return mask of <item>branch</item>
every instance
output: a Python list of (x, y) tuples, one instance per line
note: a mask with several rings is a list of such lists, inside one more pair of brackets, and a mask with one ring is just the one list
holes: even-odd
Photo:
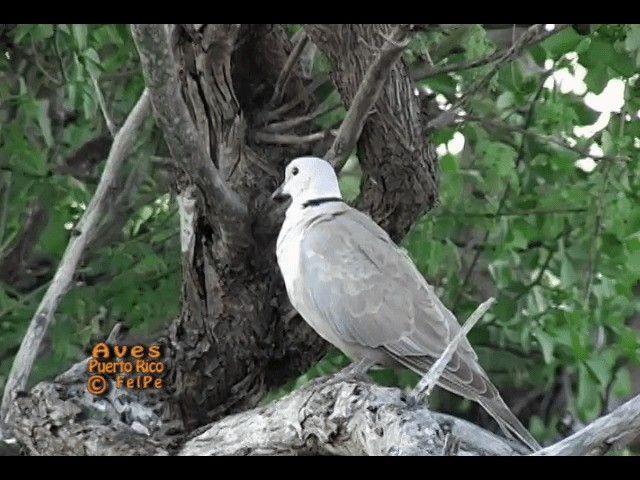
[(404, 38), (411, 27), (407, 24), (397, 26), (381, 48), (379, 53), (368, 69), (359, 87), (347, 113), (339, 129), (335, 140), (331, 148), (327, 153), (324, 158), (338, 170), (340, 170), (355, 147), (371, 109), (379, 97), (383, 87), (393, 66), (399, 58), (406, 44)]
[(275, 455), (309, 454), (332, 455), (442, 455), (450, 435), (460, 442), (459, 455), (514, 455), (520, 452), (519, 447), (483, 429), (463, 420), (430, 411), (426, 406), (413, 403), (399, 389), (382, 387), (363, 382), (344, 382), (327, 384), (319, 380), (315, 380), (283, 398), (266, 406), (228, 417), (212, 425), (204, 432), (186, 442), (179, 455)]
[(279, 133), (286, 132), (305, 123), (312, 121), (321, 116), (340, 107), (339, 103), (326, 102), (322, 104), (315, 110), (308, 114), (278, 122), (271, 123), (266, 126), (264, 130), (266, 132)]
[(140, 58), (145, 82), (149, 90), (157, 122), (161, 129), (172, 156), (201, 191), (205, 200), (212, 225), (222, 220), (229, 231), (241, 229), (248, 214), (247, 208), (240, 198), (223, 179), (207, 152), (208, 150), (192, 121), (186, 106), (182, 98), (175, 58), (169, 46), (168, 34), (163, 24), (133, 24), (131, 30)]
[(303, 145), (320, 141), (331, 135), (335, 135), (336, 131), (321, 131), (305, 135), (285, 134), (273, 133), (261, 131), (257, 131), (254, 135), (254, 138), (257, 142), (267, 144), (292, 145)]
[(501, 54), (494, 62), (490, 70), (484, 75), (471, 84), (461, 97), (452, 105), (450, 109), (442, 113), (428, 123), (427, 128), (431, 129), (444, 127), (453, 123), (457, 114), (459, 108), (465, 105), (473, 94), (485, 86), (502, 66), (519, 56), (525, 48), (534, 43), (569, 26), (568, 24), (564, 24), (556, 25), (555, 29), (550, 32), (546, 31), (543, 24), (537, 24), (532, 26), (522, 35), (507, 49), (501, 52)]
[(72, 281), (85, 249), (92, 235), (92, 231), (102, 217), (107, 206), (106, 200), (110, 191), (114, 186), (121, 166), (133, 144), (135, 131), (140, 127), (147, 115), (150, 105), (148, 92), (146, 89), (132, 110), (120, 131), (115, 136), (100, 182), (90, 203), (74, 230), (77, 234), (71, 237), (52, 281), (35, 313), (15, 358), (5, 386), (4, 394), (0, 408), (0, 431), (7, 424), (13, 409), (13, 403), (19, 391), (23, 391), (45, 333), (62, 298)]
[(495, 302), (495, 298), (492, 297), (487, 300), (478, 306), (459, 331), (454, 337), (437, 360), (412, 391), (412, 396), (419, 397), (424, 392), (428, 397), (436, 385), (439, 378), (451, 359), (460, 342), (482, 317)]
[(300, 94), (288, 102), (273, 110), (266, 112), (260, 119), (261, 122), (266, 122), (279, 119), (298, 105), (315, 93), (315, 91), (324, 85), (329, 81), (329, 77), (325, 74), (318, 75), (308, 86), (306, 86)]
[(513, 132), (537, 140), (541, 143), (551, 143), (570, 151), (574, 152), (583, 157), (590, 157), (596, 160), (601, 160), (613, 162), (624, 161), (630, 160), (625, 157), (606, 155), (593, 155), (587, 150), (574, 146), (569, 145), (567, 142), (552, 136), (540, 134), (523, 127), (508, 124), (502, 121), (498, 121), (469, 114), (458, 118), (477, 122), (486, 126)]
[(107, 109), (106, 103), (100, 87), (98, 82), (94, 75), (90, 75), (92, 81), (100, 109), (103, 115), (107, 128), (111, 135), (111, 137), (114, 137), (117, 131), (115, 124), (111, 118)]
[(302, 31), (301, 35), (298, 38), (283, 68), (282, 69), (274, 87), (274, 91), (271, 99), (268, 105), (275, 106), (281, 102), (283, 94), (292, 72), (305, 48), (309, 41), (308, 36)]
[[(438, 66), (428, 65), (423, 65), (411, 72), (411, 77), (416, 81), (420, 81), (440, 75), (448, 73), (471, 69), (487, 65), (500, 60), (508, 54), (510, 59), (518, 56), (520, 52), (516, 52), (515, 55), (509, 53), (510, 49), (515, 45), (515, 41), (511, 46), (482, 57), (463, 61), (447, 65)], [(527, 40), (525, 44), (520, 46), (520, 51), (525, 48), (534, 45), (543, 41), (560, 30), (562, 26), (557, 26), (554, 30), (548, 31), (543, 29), (537, 34)], [(523, 36), (528, 34), (530, 32), (526, 32)], [(518, 41), (522, 40), (521, 36)], [(539, 29), (534, 25), (535, 29)]]
[(571, 456), (607, 453), (610, 449), (619, 449), (623, 448), (640, 435), (640, 394), (628, 401), (607, 415), (602, 417), (570, 436), (553, 445), (532, 454), (538, 456), (547, 456), (554, 455)]

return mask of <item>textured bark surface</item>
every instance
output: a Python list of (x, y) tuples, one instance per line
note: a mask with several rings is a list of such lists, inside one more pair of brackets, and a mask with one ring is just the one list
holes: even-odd
[(455, 453), (462, 455), (516, 455), (524, 452), (521, 447), (463, 420), (430, 411), (425, 404), (415, 403), (398, 389), (382, 387), (361, 382), (328, 384), (314, 381), (280, 400), (264, 407), (227, 417), (186, 442), (179, 455), (410, 455), (439, 456), (444, 454), (450, 445), (456, 445)]

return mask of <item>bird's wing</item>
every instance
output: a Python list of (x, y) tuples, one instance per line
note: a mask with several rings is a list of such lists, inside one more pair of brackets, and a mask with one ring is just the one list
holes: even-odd
[[(306, 228), (301, 243), (301, 280), (304, 284), (307, 299), (339, 338), (348, 343), (384, 350), (397, 359), (404, 358), (403, 365), (425, 374), (424, 368), (438, 358), (460, 327), (454, 316), (440, 301), (406, 254), (396, 246), (384, 231), (367, 216), (356, 210), (347, 207), (343, 211), (319, 217)], [(446, 369), (447, 374), (468, 387), (471, 393), (482, 395), (486, 392), (484, 373), (477, 363), (477, 356), (464, 338)]]

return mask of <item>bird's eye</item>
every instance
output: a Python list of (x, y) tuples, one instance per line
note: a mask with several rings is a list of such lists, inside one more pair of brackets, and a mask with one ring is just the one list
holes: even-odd
[(298, 174), (299, 173), (299, 169), (296, 167), (294, 167), (291, 172), (294, 176)]

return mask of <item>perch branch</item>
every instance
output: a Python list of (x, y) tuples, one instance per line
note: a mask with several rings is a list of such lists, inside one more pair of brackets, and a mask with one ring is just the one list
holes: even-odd
[(450, 416), (432, 412), (424, 405), (408, 402), (405, 394), (395, 388), (388, 388), (361, 382), (328, 384), (315, 380), (274, 403), (253, 410), (230, 416), (212, 425), (202, 433), (186, 442), (179, 455), (281, 455), (304, 454), (339, 455), (440, 455), (446, 450), (446, 432), (459, 440), (459, 455), (515, 455), (520, 451), (508, 441), (468, 422)]

